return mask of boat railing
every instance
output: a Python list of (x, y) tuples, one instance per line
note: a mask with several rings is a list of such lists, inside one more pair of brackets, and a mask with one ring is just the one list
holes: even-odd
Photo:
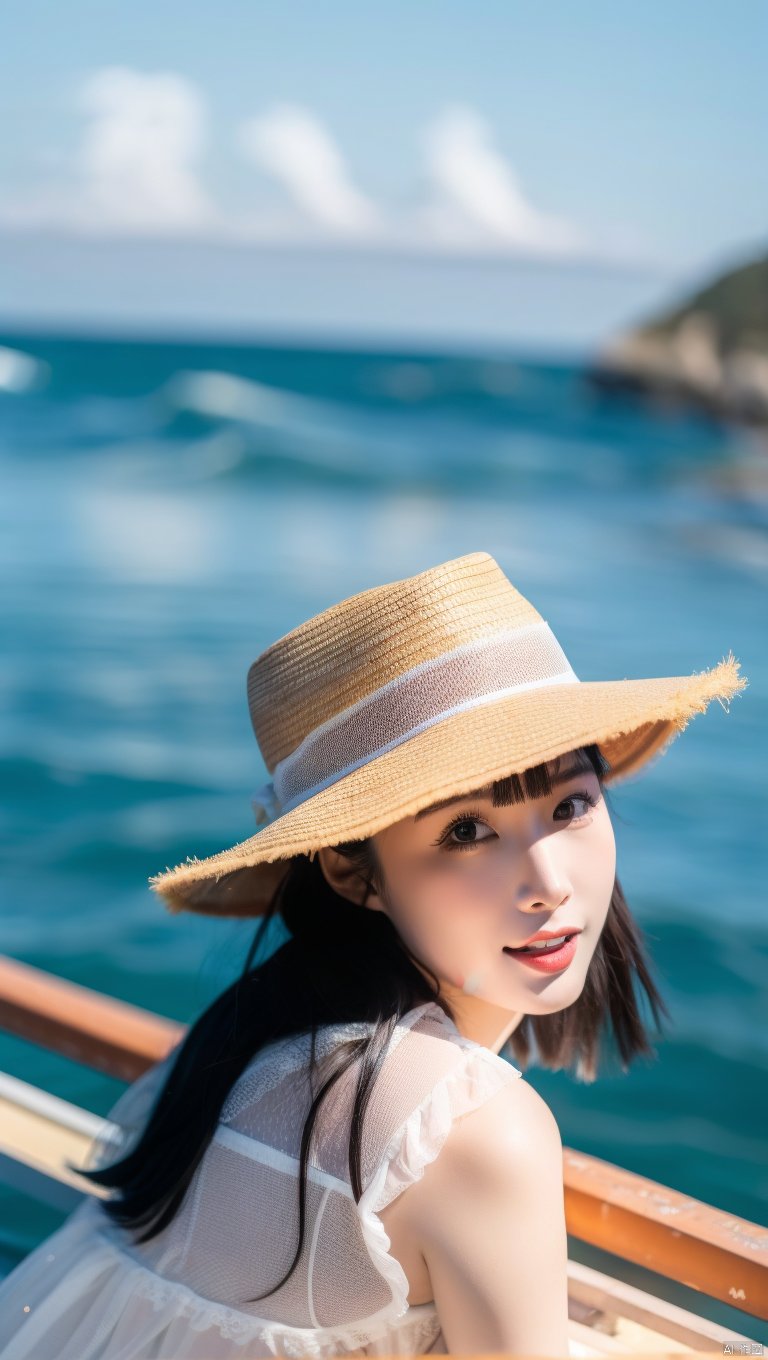
[[(567, 1146), (562, 1149), (566, 1227), (572, 1237), (731, 1306), (754, 1319), (768, 1320), (768, 1229), (592, 1155)], [(164, 1057), (185, 1032), (183, 1024), (0, 955), (0, 1029), (129, 1084)], [(574, 1261), (569, 1261), (569, 1312), (576, 1337), (584, 1333), (585, 1355), (612, 1351), (659, 1354), (663, 1340), (670, 1354), (693, 1350), (712, 1354), (763, 1355), (763, 1345), (622, 1281)], [(106, 1120), (19, 1079), (0, 1072), (0, 1179), (61, 1208), (73, 1207), (83, 1195), (107, 1194), (64, 1165), (68, 1161), (83, 1167), (92, 1138), (110, 1136)], [(592, 1350), (597, 1335), (606, 1342)]]

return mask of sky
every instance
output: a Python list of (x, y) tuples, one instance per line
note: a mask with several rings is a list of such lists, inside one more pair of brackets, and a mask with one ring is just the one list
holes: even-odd
[(426, 334), (584, 344), (634, 314), (765, 248), (768, 220), (765, 148), (768, 129), (768, 6), (761, 0), (623, 3), (508, 0), (390, 2), (374, 9), (342, 0), (302, 3), (163, 1), (70, 0), (66, 6), (27, 0), (6, 17), (0, 127), (0, 321), (271, 330)]

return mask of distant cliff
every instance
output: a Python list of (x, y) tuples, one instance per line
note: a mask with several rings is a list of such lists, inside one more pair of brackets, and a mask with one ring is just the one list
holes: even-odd
[(601, 389), (636, 392), (664, 405), (693, 405), (718, 418), (768, 427), (768, 255), (728, 271), (678, 305), (608, 341), (597, 352), (588, 376)]

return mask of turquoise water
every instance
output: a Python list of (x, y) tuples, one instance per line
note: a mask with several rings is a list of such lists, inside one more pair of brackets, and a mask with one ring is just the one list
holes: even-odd
[[(265, 776), (248, 718), (244, 683), (248, 664), (276, 637), (345, 595), (470, 551), (487, 550), (551, 623), (581, 679), (680, 674), (713, 666), (732, 648), (751, 683), (726, 714), (716, 702), (645, 776), (611, 794), (622, 883), (646, 935), (659, 983), (674, 1017), (652, 1060), (582, 1086), (566, 1073), (530, 1072), (557, 1115), (565, 1142), (754, 1220), (768, 1222), (768, 1051), (765, 784), (768, 540), (765, 503), (744, 488), (759, 453), (747, 435), (726, 434), (706, 422), (597, 398), (578, 364), (490, 354), (412, 355), (4, 335), (0, 342), (38, 360), (40, 384), (0, 395), (0, 589), (4, 606), (0, 950), (14, 957), (187, 1022), (238, 972), (254, 929), (249, 924), (170, 916), (145, 885), (149, 875), (192, 854), (204, 856), (252, 834), (249, 796)], [(120, 1091), (119, 1083), (0, 1035), (0, 1067), (102, 1113)], [(7, 1265), (51, 1230), (56, 1216), (0, 1190), (0, 1248)]]

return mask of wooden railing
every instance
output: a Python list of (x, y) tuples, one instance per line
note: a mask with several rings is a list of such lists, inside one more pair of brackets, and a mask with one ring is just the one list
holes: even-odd
[[(615, 1165), (566, 1147), (563, 1164), (567, 1231), (575, 1237), (722, 1301), (756, 1318), (768, 1319), (768, 1229), (723, 1211)], [(185, 1026), (0, 955), (0, 1028), (127, 1082), (133, 1081), (150, 1065), (160, 1060), (184, 1033)]]

